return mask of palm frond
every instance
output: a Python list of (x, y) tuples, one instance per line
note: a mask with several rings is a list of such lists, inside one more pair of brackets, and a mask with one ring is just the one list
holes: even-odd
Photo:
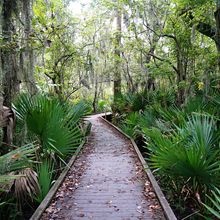
[(189, 119), (184, 128), (184, 133), (185, 131), (188, 135), (189, 133), (190, 143), (191, 141), (193, 145), (194, 144), (199, 148), (203, 148), (205, 151), (210, 152), (214, 145), (214, 142), (217, 140), (214, 138), (215, 124), (213, 120), (213, 119), (207, 116), (205, 116), (195, 115), (190, 118)]
[(197, 187), (207, 187), (218, 186), (220, 183), (220, 172), (219, 151), (217, 150), (210, 153), (210, 149), (212, 148), (214, 142), (213, 133), (214, 122), (212, 120), (202, 117), (204, 118), (189, 118), (189, 122), (182, 129), (178, 129), (177, 132), (170, 132), (165, 135), (158, 129), (154, 128), (150, 129), (144, 129), (145, 134), (150, 140), (148, 147), (151, 151), (150, 165), (155, 168), (171, 176), (180, 177), (184, 177), (187, 181), (189, 178), (195, 191)]
[(207, 196), (209, 199), (212, 205), (212, 208), (211, 205), (203, 204), (207, 209), (210, 213), (219, 219), (220, 219), (220, 190), (217, 188), (214, 189), (216, 190), (212, 190), (212, 194), (213, 196), (211, 197), (207, 195)]
[(18, 115), (20, 120), (27, 125), (27, 129), (34, 134), (38, 136), (41, 145), (44, 152), (54, 152), (62, 158), (69, 154), (74, 153), (76, 149), (80, 144), (83, 138), (83, 134), (80, 129), (79, 124), (80, 119), (86, 114), (88, 108), (86, 104), (82, 102), (74, 106), (70, 105), (66, 103), (61, 104), (57, 99), (52, 99), (42, 95), (31, 97), (27, 95), (22, 95), (15, 105), (15, 109)]
[(20, 170), (26, 168), (30, 166), (33, 161), (32, 160), (34, 159), (35, 155), (35, 153), (34, 155), (36, 149), (35, 145), (31, 144), (29, 144), (24, 146), (23, 146), (4, 155), (0, 156), (0, 175), (3, 175), (12, 171)]
[(53, 175), (53, 163), (49, 160), (44, 160), (37, 168), (38, 177), (38, 181), (40, 189), (39, 190), (39, 194), (35, 196), (34, 195), (34, 199), (40, 203), (42, 201), (49, 191), (51, 186)]
[(18, 175), (21, 177), (16, 178), (14, 182), (15, 182), (14, 187), (15, 185), (15, 194), (18, 199), (20, 202), (24, 201), (27, 197), (31, 198), (33, 194), (34, 195), (37, 195), (39, 191), (39, 187), (38, 183), (37, 174), (34, 170), (30, 168), (26, 168), (18, 172)]

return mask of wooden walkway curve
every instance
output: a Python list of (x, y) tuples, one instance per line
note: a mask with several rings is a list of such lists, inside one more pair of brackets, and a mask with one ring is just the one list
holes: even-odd
[(76, 220), (80, 219), (87, 220), (149, 220), (154, 219), (159, 220), (165, 219), (163, 212), (149, 182), (141, 164), (130, 142), (126, 139), (117, 131), (96, 115), (89, 118), (92, 124), (92, 130), (88, 142), (79, 156), (53, 199), (51, 204), (44, 213), (41, 219), (55, 219)]

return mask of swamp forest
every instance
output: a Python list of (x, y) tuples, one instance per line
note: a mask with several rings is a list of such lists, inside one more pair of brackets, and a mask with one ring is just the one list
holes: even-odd
[(29, 219), (42, 201), (79, 147), (87, 140), (92, 126), (84, 118), (99, 113), (111, 113), (111, 122), (134, 140), (178, 219), (220, 219), (220, 0), (42, 0), (0, 0), (0, 179), (0, 219)]

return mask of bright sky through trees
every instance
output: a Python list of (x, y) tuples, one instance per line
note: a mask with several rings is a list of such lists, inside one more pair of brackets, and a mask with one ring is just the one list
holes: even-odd
[(76, 16), (81, 15), (82, 9), (84, 7), (88, 6), (91, 1), (92, 0), (77, 0), (75, 1), (71, 1), (68, 8), (69, 8), (70, 11), (76, 15)]

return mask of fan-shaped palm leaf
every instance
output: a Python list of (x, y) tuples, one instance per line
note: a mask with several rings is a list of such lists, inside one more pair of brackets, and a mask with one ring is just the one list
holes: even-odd
[(203, 149), (209, 153), (214, 146), (214, 142), (217, 140), (214, 138), (215, 124), (211, 117), (205, 116), (196, 115), (191, 118), (189, 118), (188, 122), (187, 122), (183, 132), (190, 135), (189, 136), (190, 140), (189, 141), (196, 145), (198, 148)]
[(20, 171), (19, 172), (19, 176), (21, 177), (16, 178), (14, 186), (15, 186), (15, 194), (18, 199), (21, 203), (23, 201), (28, 197), (32, 197), (32, 195), (37, 195), (39, 192), (39, 186), (37, 177), (37, 173), (32, 169), (31, 168), (27, 168)]
[(80, 103), (74, 106), (71, 106), (66, 103), (62, 104), (56, 99), (49, 99), (48, 97), (40, 95), (32, 97), (28, 95), (22, 95), (18, 100), (15, 106), (15, 109), (20, 120), (25, 124), (26, 124), (29, 131), (37, 135), (39, 139), (44, 152), (51, 151), (57, 153), (60, 157), (64, 157), (68, 154), (73, 153), (80, 144), (83, 138), (82, 134), (78, 125), (79, 121), (85, 114), (87, 107), (84, 103)]
[(34, 155), (36, 148), (33, 144), (28, 144), (10, 152), (4, 155), (0, 156), (0, 175), (3, 175), (12, 171), (20, 170), (26, 168), (30, 166), (33, 161), (31, 160), (34, 159)]
[(207, 196), (212, 204), (213, 205), (211, 208), (211, 205), (203, 204), (208, 210), (208, 211), (219, 219), (220, 219), (220, 190), (217, 188), (214, 189), (216, 190), (212, 190), (212, 193), (213, 197), (211, 197), (207, 195)]
[(14, 180), (25, 177), (26, 176), (22, 173), (17, 173), (14, 171), (19, 171), (27, 168), (32, 166), (33, 160), (35, 156), (36, 147), (34, 145), (31, 144), (24, 146), (10, 152), (0, 157), (0, 189), (3, 191), (9, 191), (11, 188), (14, 182)]
[(214, 141), (213, 131), (214, 123), (212, 120), (205, 118), (207, 117), (200, 118), (194, 117), (196, 118), (189, 119), (189, 121), (183, 129), (178, 129), (178, 131), (170, 133), (167, 135), (163, 135), (159, 129), (144, 129), (146, 135), (151, 141), (148, 147), (152, 150), (150, 161), (151, 166), (160, 170), (169, 175), (183, 177), (187, 180), (191, 180), (192, 185), (195, 191), (197, 187), (201, 187), (204, 185), (205, 187), (218, 186), (220, 183), (220, 164), (218, 159), (219, 157), (219, 151), (217, 150), (210, 153), (210, 149), (212, 148)]
[(38, 174), (39, 190), (39, 194), (35, 196), (34, 197), (36, 201), (41, 202), (47, 194), (49, 192), (51, 185), (53, 174), (53, 166), (52, 162), (48, 160), (44, 160), (38, 167), (37, 170)]

